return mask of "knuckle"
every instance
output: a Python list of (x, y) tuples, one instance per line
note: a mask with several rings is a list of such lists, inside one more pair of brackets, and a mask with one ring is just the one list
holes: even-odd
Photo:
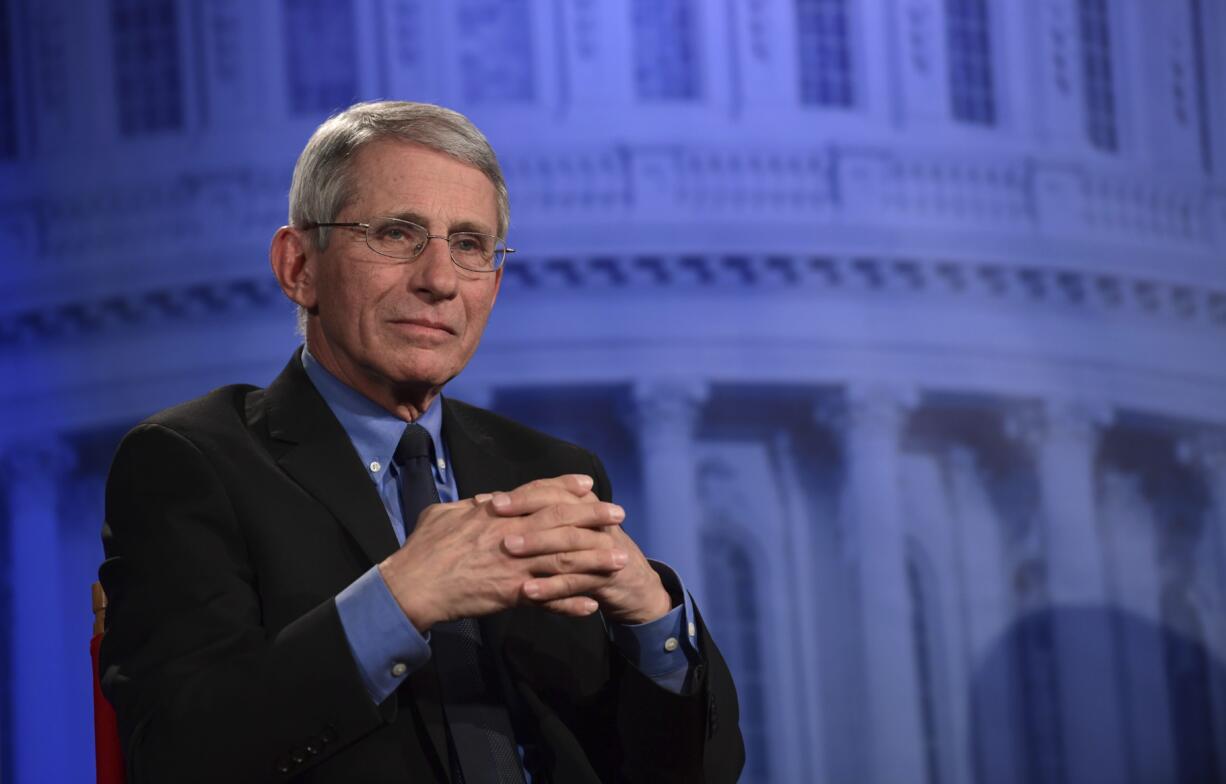
[(505, 536), (514, 533), (521, 533), (518, 528), (515, 518), (495, 518), (482, 524), (483, 530), (500, 539)]
[(495, 550), (499, 548), (502, 541), (502, 537), (493, 532), (483, 532), (476, 537), (475, 544), (476, 549), (481, 550)]

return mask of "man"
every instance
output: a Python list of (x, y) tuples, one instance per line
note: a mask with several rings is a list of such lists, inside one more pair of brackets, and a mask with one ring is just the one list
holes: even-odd
[(384, 101), (357, 105), (320, 126), (297, 162), (290, 194), (290, 225), (277, 230), (269, 253), (274, 275), (298, 309), (306, 344), (267, 389), (233, 385), (154, 416), (125, 436), (108, 477), (102, 582), (111, 601), (102, 654), (103, 690), (116, 708), (132, 781), (509, 782), (734, 781), (744, 761), (735, 694), (728, 670), (674, 573), (648, 561), (624, 531), (600, 461), (585, 451), (439, 394), (473, 355), (500, 287), (509, 212), (506, 188), (489, 143), (464, 117), (436, 106)]

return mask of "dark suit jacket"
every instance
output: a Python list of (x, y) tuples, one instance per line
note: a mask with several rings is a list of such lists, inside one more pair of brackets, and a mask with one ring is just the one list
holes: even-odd
[[(420, 670), (381, 705), (373, 705), (361, 681), (337, 614), (334, 595), (398, 547), (388, 516), (345, 432), (309, 381), (297, 355), (268, 389), (232, 385), (152, 417), (125, 436), (108, 477), (101, 579), (109, 598), (108, 627), (101, 651), (103, 689), (117, 710), (131, 781), (209, 781), (410, 782), (447, 780), (445, 732), (433, 670)], [(482, 619), (483, 638), (495, 651), (518, 736), (538, 782), (653, 781), (735, 781), (744, 762), (735, 691), (727, 667), (704, 629), (698, 633), (703, 660), (684, 696), (669, 693), (638, 672), (610, 645), (600, 617), (569, 619), (532, 608), (517, 608)], [(585, 451), (485, 411), (447, 399), (443, 423), (461, 497), (512, 488), (534, 478), (579, 472), (595, 476), (598, 496), (609, 499), (608, 479), (597, 458)]]

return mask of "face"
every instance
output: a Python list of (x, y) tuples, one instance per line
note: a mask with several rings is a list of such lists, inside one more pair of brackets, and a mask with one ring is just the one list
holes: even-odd
[[(418, 415), (443, 385), (461, 371), (476, 350), (500, 286), (501, 272), (471, 273), (453, 265), (445, 240), (431, 239), (420, 256), (409, 263), (394, 263), (368, 248), (362, 229), (332, 228), (324, 252), (307, 243), (304, 271), (310, 283), (308, 339), (312, 354), (341, 379), (381, 404), (407, 405)], [(394, 141), (377, 141), (360, 149), (350, 169), (358, 190), (334, 221), (364, 223), (377, 216), (401, 217), (426, 227), (431, 235), (445, 235), (461, 230), (497, 234), (496, 189), (479, 170), (426, 147)]]

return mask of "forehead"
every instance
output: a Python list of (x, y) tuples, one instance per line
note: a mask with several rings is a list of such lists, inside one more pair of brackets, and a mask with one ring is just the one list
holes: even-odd
[(354, 185), (353, 197), (344, 211), (351, 217), (369, 218), (378, 215), (412, 214), (443, 225), (462, 223), (479, 224), (493, 233), (497, 223), (497, 196), (494, 186), (479, 169), (435, 150), (416, 144), (392, 140), (379, 140), (360, 148), (354, 158), (351, 174)]

